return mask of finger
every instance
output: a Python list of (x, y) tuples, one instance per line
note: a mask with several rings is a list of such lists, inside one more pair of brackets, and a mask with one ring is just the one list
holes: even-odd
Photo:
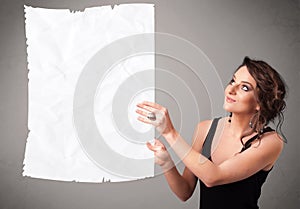
[(157, 151), (166, 150), (164, 144), (161, 142), (159, 141), (161, 140), (155, 139), (154, 146), (155, 146)]
[(157, 152), (158, 151), (162, 151), (163, 149), (163, 147), (161, 146), (154, 146), (153, 149)]
[(147, 142), (147, 146), (150, 150), (154, 152), (162, 150), (162, 146), (152, 145), (151, 143)]
[(145, 106), (151, 107), (156, 109), (160, 109), (159, 110), (163, 108), (164, 107), (156, 103), (148, 101), (143, 101), (141, 104)]
[(148, 106), (142, 103), (141, 104), (137, 104), (137, 108), (138, 107), (149, 112), (155, 112), (159, 109), (153, 108), (155, 107)]
[(150, 151), (156, 152), (155, 145), (154, 147), (151, 143), (147, 142), (146, 144), (149, 150), (152, 150)]
[(160, 147), (159, 151), (160, 150), (166, 150), (166, 149), (165, 145), (160, 141), (161, 140), (155, 139), (154, 145), (158, 147)]
[(136, 112), (137, 113), (142, 116), (147, 117), (149, 113), (141, 110), (139, 109), (137, 109)]
[(154, 121), (152, 121), (147, 118), (139, 116), (137, 119), (138, 120), (142, 122), (147, 124), (151, 124), (152, 126), (153, 122)]
[(150, 114), (152, 113), (150, 112), (151, 113), (143, 111), (139, 109), (138, 110), (137, 108), (136, 113), (140, 115), (138, 118), (138, 120), (140, 120), (142, 122), (154, 125), (155, 127), (156, 125), (156, 123), (155, 122), (157, 118), (155, 117), (158, 116), (154, 113)]
[(158, 139), (155, 139), (154, 144), (157, 145), (163, 146), (162, 142)]

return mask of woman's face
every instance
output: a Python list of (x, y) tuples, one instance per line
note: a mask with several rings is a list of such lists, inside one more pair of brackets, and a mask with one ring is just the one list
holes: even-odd
[(240, 114), (252, 114), (259, 110), (259, 106), (256, 100), (255, 92), (256, 86), (256, 82), (249, 72), (248, 71), (246, 66), (243, 66), (237, 70), (225, 90), (225, 99), (224, 104), (223, 106), (226, 111), (235, 113)]

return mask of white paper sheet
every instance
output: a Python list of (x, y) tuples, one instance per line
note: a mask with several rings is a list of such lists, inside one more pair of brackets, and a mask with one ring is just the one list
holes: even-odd
[[(136, 121), (135, 104), (144, 100), (154, 101), (154, 54), (136, 55), (132, 54), (139, 45), (135, 34), (154, 33), (154, 5), (150, 4), (123, 4), (125, 5), (107, 6), (88, 8), (83, 12), (71, 12), (66, 9), (48, 9), (25, 6), (25, 14), (29, 77), (28, 89), (29, 93), (28, 125), (29, 131), (25, 152), (23, 176), (55, 180), (84, 182), (125, 181), (154, 176), (154, 164), (153, 155), (145, 146), (146, 141), (153, 139), (154, 135), (153, 128)], [(154, 47), (154, 39), (150, 39), (141, 44)], [(121, 47), (113, 44), (121, 42)], [(113, 66), (109, 67), (113, 60)]]

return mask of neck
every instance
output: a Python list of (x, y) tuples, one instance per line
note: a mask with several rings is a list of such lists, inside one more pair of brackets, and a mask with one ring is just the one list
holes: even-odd
[(246, 135), (253, 133), (253, 130), (249, 127), (249, 123), (251, 119), (252, 115), (245, 115), (233, 114), (231, 119), (231, 123), (229, 125), (229, 129), (232, 135), (236, 137), (240, 138)]

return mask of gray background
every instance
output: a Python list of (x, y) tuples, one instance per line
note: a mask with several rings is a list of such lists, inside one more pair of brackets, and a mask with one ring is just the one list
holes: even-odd
[[(289, 93), (285, 115), (285, 123), (283, 129), (288, 139), (286, 146), (277, 164), (264, 185), (260, 203), (261, 208), (268, 209), (290, 209), (299, 207), (300, 202), (299, 163), (299, 140), (297, 129), (299, 130), (299, 80), (300, 76), (299, 67), (299, 46), (300, 36), (299, 31), (300, 15), (299, 10), (300, 2), (295, 0), (268, 0), (264, 1), (230, 0), (191, 0), (187, 1), (171, 0), (143, 1), (138, 2), (155, 3), (156, 27), (156, 32), (164, 32), (176, 35), (188, 40), (203, 50), (215, 66), (225, 86), (235, 68), (239, 65), (245, 55), (265, 60), (281, 73), (289, 87)], [(23, 158), (28, 131), (27, 126), (27, 68), (23, 4), (51, 8), (70, 8), (76, 10), (92, 6), (97, 6), (118, 3), (130, 3), (134, 1), (48, 0), (1, 0), (0, 11), (0, 47), (1, 51), (0, 62), (0, 132), (1, 136), (0, 145), (0, 208), (46, 208), (126, 208), (130, 209), (171, 208), (198, 208), (199, 195), (198, 187), (193, 196), (188, 202), (182, 203), (171, 193), (163, 176), (159, 175), (153, 178), (133, 182), (96, 184), (52, 181), (22, 177)], [(174, 63), (157, 58), (157, 62), (160, 67), (165, 66), (169, 69), (177, 67)], [(183, 135), (189, 138), (194, 127), (194, 121), (189, 128), (183, 129)], [(204, 105), (201, 111), (205, 112), (207, 105), (203, 100)], [(163, 101), (162, 95), (158, 95), (158, 100)], [(203, 120), (210, 115), (203, 114)], [(176, 112), (173, 116), (176, 124)]]

